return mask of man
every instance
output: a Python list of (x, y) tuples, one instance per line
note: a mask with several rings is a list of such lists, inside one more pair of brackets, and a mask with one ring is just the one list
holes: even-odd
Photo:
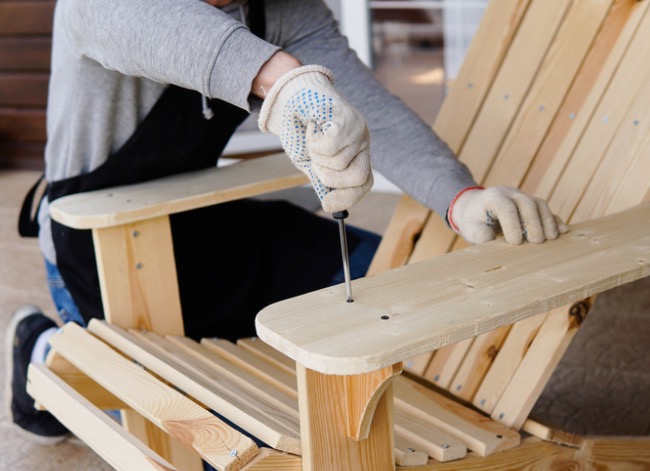
[[(39, 240), (45, 257), (52, 295), (63, 322), (85, 323), (103, 314), (90, 234), (61, 226), (49, 218), (49, 202), (66, 195), (214, 166), (229, 137), (250, 112), (259, 110), (259, 129), (277, 135), (292, 162), (308, 175), (325, 211), (336, 212), (352, 208), (372, 187), (371, 163), (410, 195), (445, 217), (453, 229), (473, 244), (492, 239), (500, 226), (509, 242), (517, 244), (524, 239), (537, 243), (554, 238), (567, 228), (553, 216), (545, 203), (509, 188), (479, 188), (465, 166), (459, 163), (447, 146), (397, 98), (389, 94), (348, 48), (328, 8), (319, 0), (209, 0), (58, 0), (55, 14), (46, 157), (47, 198), (41, 203)], [(239, 201), (173, 216), (171, 221), (185, 329), (188, 337), (213, 336), (234, 339), (254, 334), (253, 317), (266, 304), (340, 281), (339, 252), (333, 222), (283, 202)], [(47, 412), (36, 412), (24, 389), (28, 362), (42, 362), (55, 324), (30, 306), (16, 314), (10, 327), (11, 418), (25, 433), (51, 443), (66, 437), (67, 430)], [(352, 228), (349, 235), (354, 278), (364, 275), (379, 239), (376, 235)]]

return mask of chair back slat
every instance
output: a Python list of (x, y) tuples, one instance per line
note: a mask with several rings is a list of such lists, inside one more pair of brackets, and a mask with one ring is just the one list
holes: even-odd
[[(642, 202), (650, 194), (648, 181), (650, 141), (650, 65), (650, 16), (648, 3), (628, 0), (591, 0), (555, 3), (540, 0), (490, 2), (461, 69), (434, 124), (434, 129), (485, 186), (509, 185), (548, 200), (552, 210), (566, 221), (575, 222), (607, 215)], [(571, 313), (575, 306), (567, 306), (553, 312), (452, 345), (405, 361), (405, 368), (514, 427), (520, 428), (579, 325)], [(441, 217), (431, 213), (409, 259), (408, 263), (424, 260), (468, 245), (449, 230)], [(507, 29), (502, 23), (509, 19)]]

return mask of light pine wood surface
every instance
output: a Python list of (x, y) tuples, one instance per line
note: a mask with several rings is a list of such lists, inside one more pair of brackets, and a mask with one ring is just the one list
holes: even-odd
[(308, 183), (307, 177), (294, 166), (284, 153), (262, 158), (243, 161), (232, 165), (173, 176), (143, 183), (67, 196), (54, 201), (50, 206), (52, 218), (67, 226), (79, 229), (104, 228), (189, 210), (276, 191)]
[[(646, 204), (608, 217), (572, 226), (572, 230), (555, 241), (543, 245), (526, 244), (516, 247), (499, 240), (353, 282), (356, 302), (345, 303), (343, 286), (339, 285), (269, 306), (258, 315), (256, 322), (260, 338), (306, 367), (329, 374), (354, 374), (373, 371), (424, 352), (492, 330), (648, 275), (650, 271), (650, 206)], [(474, 267), (468, 275), (467, 266)]]

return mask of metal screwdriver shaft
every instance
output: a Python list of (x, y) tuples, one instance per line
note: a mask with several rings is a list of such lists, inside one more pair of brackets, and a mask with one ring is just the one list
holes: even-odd
[(339, 222), (339, 231), (341, 248), (342, 254), (343, 266), (346, 289), (347, 298), (346, 302), (351, 303), (353, 302), (351, 286), (351, 281), (349, 257), (346, 230), (344, 221), (348, 216), (348, 211), (340, 211), (333, 213), (333, 217)]

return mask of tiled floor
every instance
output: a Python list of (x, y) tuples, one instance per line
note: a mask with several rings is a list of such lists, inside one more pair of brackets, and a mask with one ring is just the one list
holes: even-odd
[[(545, 420), (550, 420), (570, 431), (589, 434), (649, 435), (650, 428), (650, 352), (650, 278), (602, 295), (573, 342), (536, 407), (534, 414)], [(0, 318), (0, 328), (3, 332), (13, 311), (23, 303), (40, 304), (49, 315), (53, 314), (44, 277), (41, 258), (35, 240), (20, 239), (16, 232), (16, 218), (22, 197), (36, 177), (36, 172), (16, 171), (0, 171)], [(111, 468), (86, 447), (69, 442), (52, 447), (33, 445), (10, 428), (4, 408), (0, 415), (0, 469), (27, 471), (57, 471), (106, 470)], [(350, 223), (381, 232), (385, 227), (397, 201), (396, 195), (373, 194), (352, 212)], [(0, 374), (4, 382), (5, 368), (2, 362)], [(0, 401), (5, 404), (5, 393), (2, 387)], [(5, 340), (3, 334), (1, 348), (4, 353)]]

